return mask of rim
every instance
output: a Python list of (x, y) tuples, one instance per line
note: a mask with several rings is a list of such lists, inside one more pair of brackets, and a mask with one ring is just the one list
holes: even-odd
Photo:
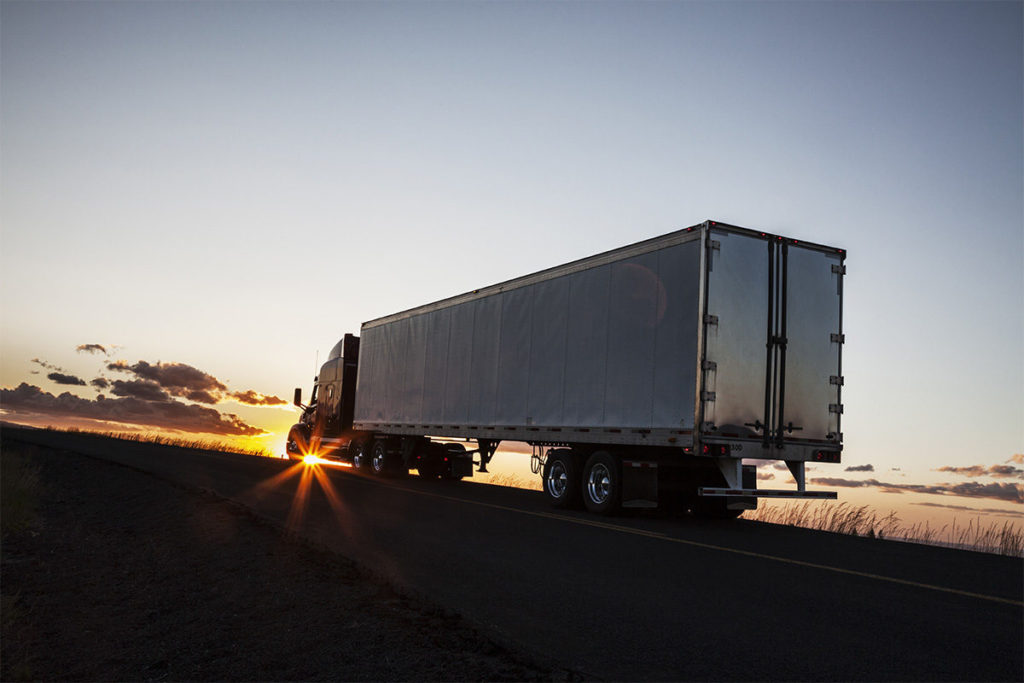
[(547, 491), (552, 498), (558, 499), (564, 497), (568, 484), (568, 477), (564, 463), (559, 460), (557, 460), (551, 464), (546, 484)]
[(590, 497), (593, 502), (600, 504), (604, 503), (609, 498), (611, 491), (611, 476), (607, 467), (602, 463), (596, 463), (591, 469), (588, 478), (588, 492)]
[(378, 472), (383, 471), (384, 461), (384, 453), (379, 451), (378, 451), (373, 454), (372, 463), (373, 469)]
[(364, 464), (364, 456), (362, 448), (359, 448), (356, 452), (353, 457), (353, 466), (358, 469), (362, 468)]

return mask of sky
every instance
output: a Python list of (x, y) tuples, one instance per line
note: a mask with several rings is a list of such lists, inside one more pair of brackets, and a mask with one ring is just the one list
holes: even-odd
[[(0, 415), (5, 421), (119, 430), (171, 429), (189, 437), (229, 438), (279, 449), (297, 411), (286, 402), (297, 385), (308, 395), (315, 367), (344, 332), (358, 333), (360, 322), (712, 219), (847, 249), (844, 313), (844, 463), (813, 472), (848, 501), (897, 508), (908, 519), (985, 510), (1020, 518), (1024, 443), (1024, 77), (1024, 3), (383, 2), (4, 2), (0, 6)], [(524, 473), (526, 457), (507, 456)]]

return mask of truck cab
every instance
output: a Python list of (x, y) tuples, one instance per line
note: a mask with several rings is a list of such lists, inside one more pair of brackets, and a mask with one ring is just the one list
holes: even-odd
[(332, 349), (315, 378), (309, 405), (302, 404), (301, 388), (295, 388), (294, 404), (303, 410), (299, 420), (290, 430), (286, 446), (288, 456), (293, 459), (300, 459), (310, 454), (326, 457), (336, 457), (339, 450), (346, 450), (355, 435), (352, 428), (354, 411), (356, 380), (358, 364), (359, 337), (347, 333)]

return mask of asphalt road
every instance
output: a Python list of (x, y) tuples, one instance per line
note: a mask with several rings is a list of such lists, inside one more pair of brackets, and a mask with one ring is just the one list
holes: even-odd
[(35, 441), (124, 464), (178, 484), (213, 491), (353, 559), (401, 587), (455, 610), (495, 637), (549, 664), (590, 678), (620, 680), (1024, 680), (1024, 560), (739, 521), (726, 522), (640, 515), (612, 518), (552, 511), (537, 492), (458, 482), (374, 479), (336, 468), (306, 468), (281, 461), (103, 440), (81, 435), (3, 429), (3, 437)]

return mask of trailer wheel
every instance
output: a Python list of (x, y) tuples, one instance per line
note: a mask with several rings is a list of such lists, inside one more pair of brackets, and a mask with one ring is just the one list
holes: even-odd
[(621, 492), (621, 470), (618, 460), (606, 451), (598, 451), (588, 459), (584, 468), (583, 483), (583, 498), (585, 506), (590, 512), (600, 514), (608, 514), (618, 509)]
[(354, 450), (352, 460), (353, 469), (360, 472), (367, 472), (370, 468), (370, 447), (368, 443), (360, 441), (353, 446)]
[(552, 506), (558, 508), (571, 508), (578, 507), (580, 494), (580, 479), (576, 462), (569, 450), (551, 451), (545, 463), (543, 473), (543, 485), (545, 496)]
[(391, 462), (391, 458), (387, 451), (386, 445), (384, 441), (375, 441), (372, 446), (370, 462), (370, 469), (374, 475), (381, 477), (385, 476), (389, 473)]

